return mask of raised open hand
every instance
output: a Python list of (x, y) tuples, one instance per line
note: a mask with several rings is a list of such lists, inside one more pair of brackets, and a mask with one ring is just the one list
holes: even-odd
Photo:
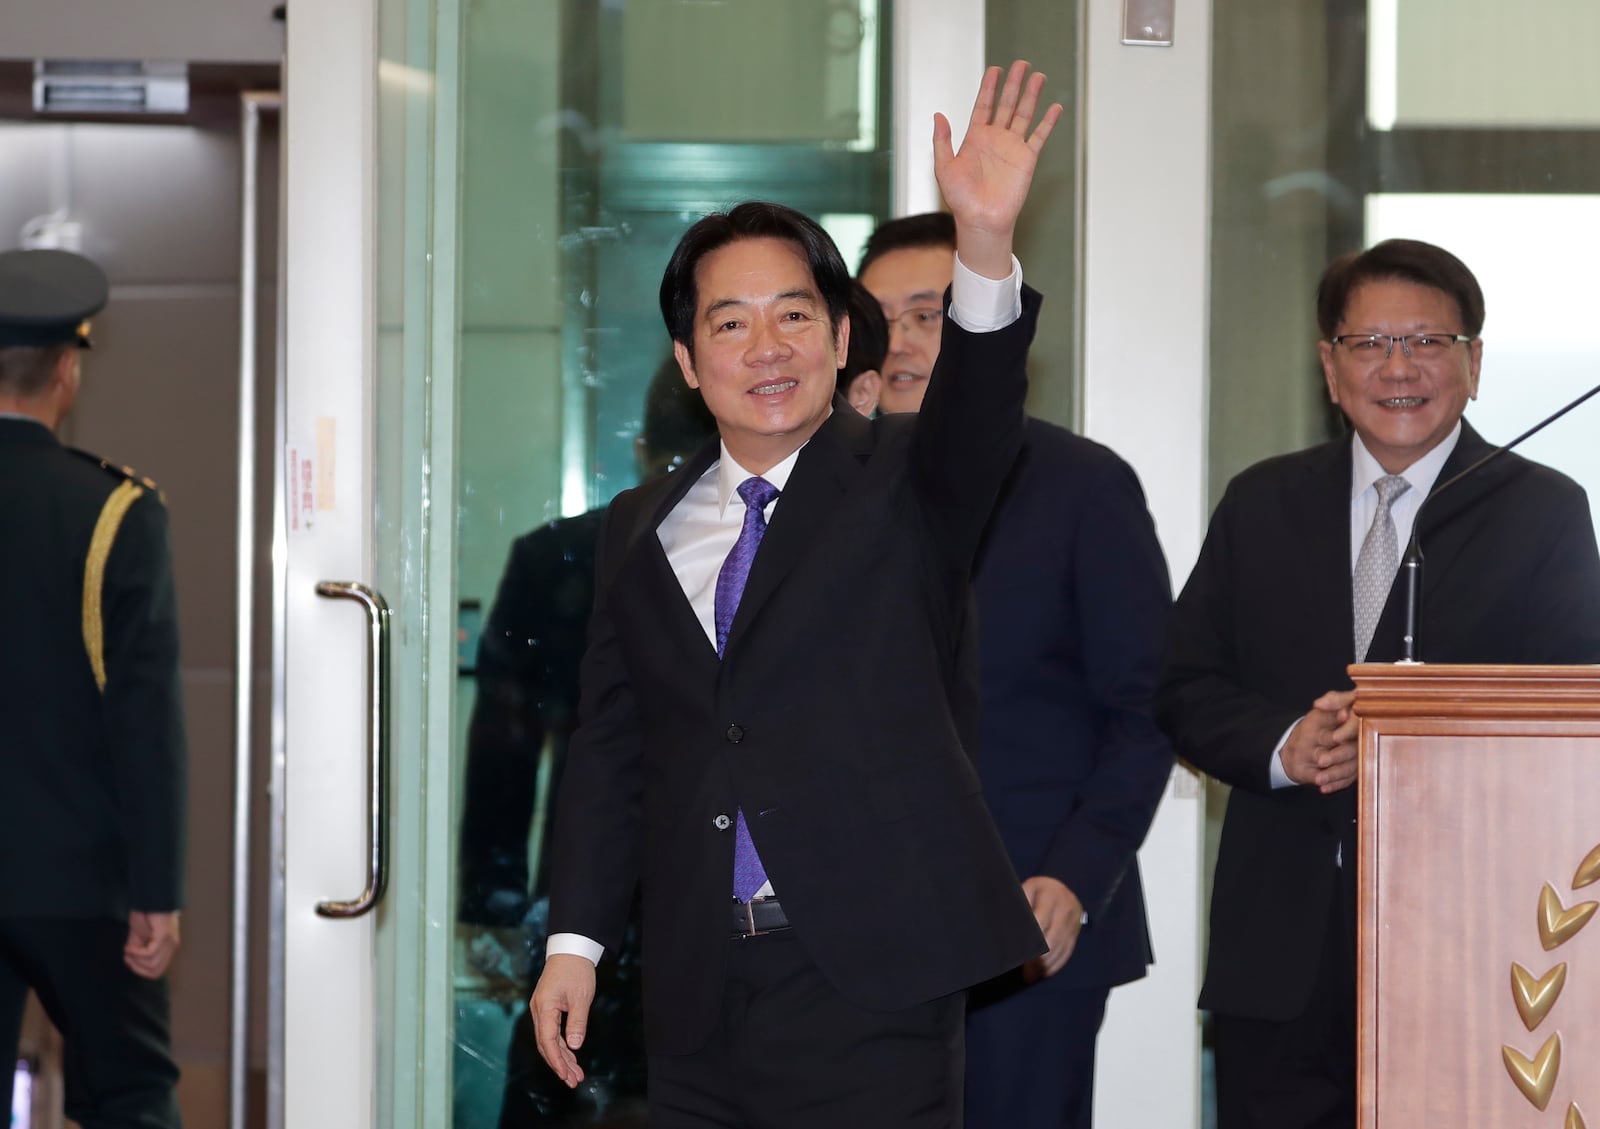
[(960, 151), (952, 151), (950, 122), (942, 115), (935, 114), (934, 135), (935, 174), (946, 204), (958, 225), (976, 235), (1006, 240), (1008, 257), (1011, 233), (1028, 193), (1038, 156), (1063, 110), (1059, 103), (1051, 104), (1035, 126), (1033, 120), (1045, 78), (1042, 73), (1029, 74), (1029, 63), (1019, 60), (1013, 63), (999, 91), (1001, 67), (990, 67), (984, 75)]

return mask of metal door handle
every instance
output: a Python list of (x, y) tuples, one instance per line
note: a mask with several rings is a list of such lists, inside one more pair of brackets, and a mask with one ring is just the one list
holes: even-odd
[(384, 895), (387, 878), (386, 815), (387, 767), (389, 747), (388, 715), (389, 609), (383, 597), (371, 588), (353, 581), (321, 581), (315, 586), (318, 596), (355, 600), (367, 610), (369, 624), (368, 713), (369, 758), (368, 763), (368, 829), (369, 865), (366, 889), (356, 898), (348, 901), (322, 901), (315, 907), (318, 915), (333, 918), (355, 918), (370, 912)]

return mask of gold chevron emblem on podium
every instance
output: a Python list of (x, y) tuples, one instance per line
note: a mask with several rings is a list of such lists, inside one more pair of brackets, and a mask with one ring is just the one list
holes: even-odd
[(1537, 978), (1521, 965), (1514, 962), (1511, 966), (1511, 983), (1515, 1005), (1526, 1027), (1530, 1032), (1536, 1029), (1557, 1001), (1564, 987), (1568, 965), (1564, 962), (1549, 970), (1543, 977)]
[(1575, 874), (1572, 885), (1574, 889), (1579, 889), (1600, 880), (1600, 845), (1596, 845), (1580, 864)]
[(1552, 950), (1568, 940), (1586, 925), (1600, 904), (1592, 901), (1578, 904), (1569, 909), (1564, 908), (1556, 891), (1550, 884), (1546, 883), (1541, 892), (1539, 900), (1538, 925), (1542, 945), (1546, 951)]
[(1564, 1125), (1564, 1129), (1587, 1129), (1586, 1123), (1576, 1103), (1569, 1103)]
[(1547, 1107), (1559, 1073), (1561, 1052), (1560, 1035), (1558, 1031), (1549, 1037), (1531, 1061), (1511, 1046), (1502, 1046), (1503, 1061), (1514, 1083), (1528, 1101), (1541, 1111)]

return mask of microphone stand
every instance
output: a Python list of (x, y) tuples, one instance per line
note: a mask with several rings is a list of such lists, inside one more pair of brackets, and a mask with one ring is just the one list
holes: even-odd
[(1413, 519), (1411, 534), (1401, 568), (1404, 573), (1406, 598), (1402, 664), (1418, 664), (1421, 660), (1416, 658), (1417, 620), (1423, 558), (1419, 540), (1422, 513), (1427, 503), (1453, 485), (1554, 422), (1600, 392), (1600, 384), (1591, 389), (1502, 446), (1495, 449), (1433, 489), (1418, 507)]

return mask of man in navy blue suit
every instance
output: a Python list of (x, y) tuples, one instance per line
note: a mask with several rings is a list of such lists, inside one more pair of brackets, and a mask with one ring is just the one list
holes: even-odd
[[(1171, 748), (1152, 720), (1151, 703), (1171, 596), (1168, 574), (1138, 480), (1129, 465), (1104, 447), (1037, 419), (1028, 418), (1021, 455), (1003, 488), (976, 560), (982, 704), (980, 773), (990, 809), (1050, 949), (1044, 957), (972, 991), (967, 1022), (966, 1124), (971, 1129), (1091, 1126), (1095, 1043), (1110, 987), (1142, 977), (1152, 958), (1136, 852), (1144, 838), (1174, 761)], [(873, 233), (859, 275), (889, 320), (890, 348), (882, 373), (880, 404), (885, 413), (918, 411), (940, 347), (940, 297), (951, 282), (956, 232), (950, 215), (937, 213), (889, 221)]]

